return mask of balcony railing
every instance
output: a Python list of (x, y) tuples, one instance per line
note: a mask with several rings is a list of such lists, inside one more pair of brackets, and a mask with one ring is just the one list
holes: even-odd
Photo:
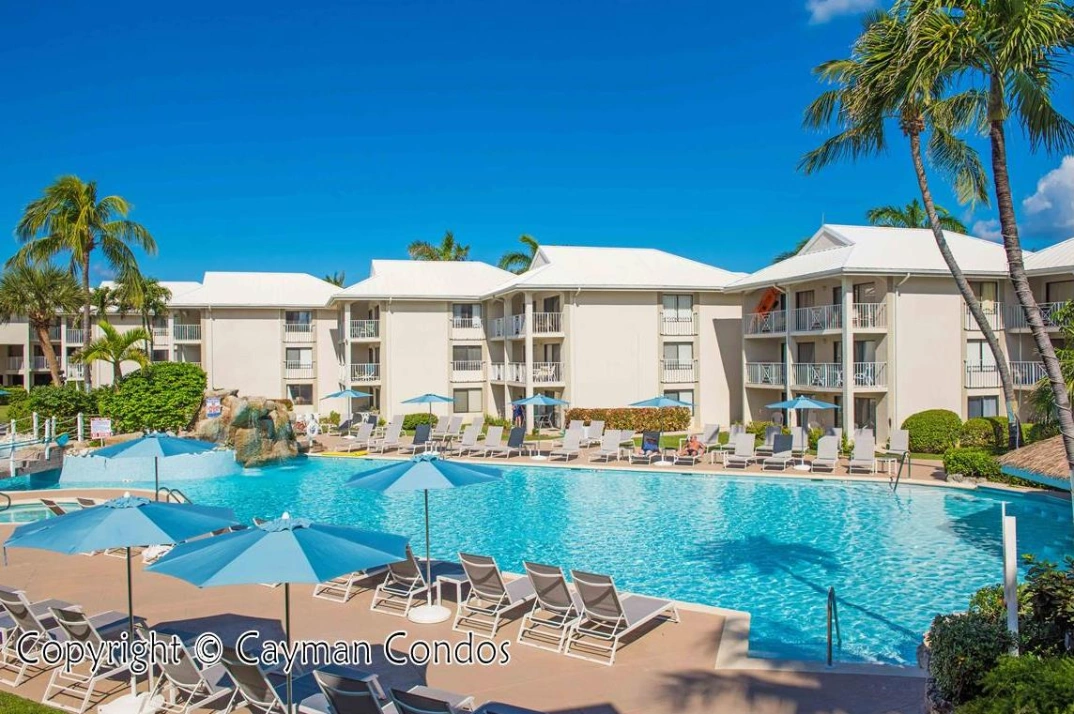
[(313, 378), (314, 374), (314, 364), (301, 361), (285, 361), (285, 379), (300, 379)]
[(842, 326), (842, 305), (822, 305), (795, 309), (793, 313), (792, 329), (796, 332), (820, 332), (830, 330), (840, 330)]
[(965, 388), (997, 388), (1001, 386), (1000, 374), (997, 365), (988, 363), (964, 362)]
[(692, 336), (697, 334), (698, 330), (698, 322), (696, 313), (686, 316), (681, 316), (669, 313), (665, 313), (662, 317), (661, 326), (661, 334), (667, 336)]
[(763, 313), (752, 313), (744, 316), (744, 335), (782, 334), (786, 332), (786, 324), (787, 312), (782, 310)]
[(351, 382), (375, 382), (380, 380), (380, 374), (379, 363), (360, 363), (351, 365)]
[[(536, 362), (532, 364), (533, 372), (533, 383), (540, 384), (558, 383), (563, 381), (563, 374), (562, 363), (556, 362)], [(523, 374), (525, 373), (524, 365), (518, 365), (522, 368)]]
[(887, 387), (886, 362), (856, 362), (854, 365), (854, 383), (856, 387)]
[(284, 341), (292, 343), (306, 343), (314, 341), (314, 327), (312, 323), (284, 323)]
[(24, 358), (19, 356), (7, 357), (7, 369), (10, 371), (21, 371), (24, 366)]
[(506, 372), (504, 363), (492, 363), (489, 367), (489, 377), (491, 381), (500, 382), (505, 381)]
[(1015, 387), (1035, 387), (1041, 380), (1046, 378), (1046, 374), (1043, 363), (1035, 362), (1010, 362), (1010, 368), (1013, 382)]
[(794, 365), (794, 386), (801, 387), (809, 387), (825, 389), (832, 389), (843, 388), (843, 365), (838, 363), (801, 363)]
[[(965, 388), (1000, 388), (1002, 384), (999, 370), (997, 365), (988, 363), (965, 362)], [(1047, 376), (1042, 362), (1009, 362), (1012, 381), (1014, 387), (1030, 388), (1034, 387)]]
[(153, 338), (165, 338), (169, 336), (169, 330), (167, 326), (153, 326), (151, 327)]
[(452, 329), (482, 329), (482, 319), (479, 317), (451, 317)]
[(452, 361), (451, 368), (452, 381), (457, 382), (481, 382), (484, 378), (484, 362), (479, 360), (466, 360), (462, 361)]
[(764, 385), (783, 386), (785, 383), (785, 377), (786, 369), (784, 364), (777, 362), (760, 362), (758, 363), (747, 363), (746, 368), (746, 374), (747, 384), (758, 385)]
[(856, 303), (853, 305), (854, 317), (852, 325), (856, 328), (863, 329), (883, 329), (888, 327), (886, 303)]
[(505, 317), (493, 318), (490, 323), (489, 336), (491, 338), (503, 338), (505, 335)]
[(43, 356), (33, 356), (33, 370), (45, 370), (49, 369), (48, 360)]
[(662, 360), (662, 382), (667, 383), (691, 383), (697, 381), (697, 360), (682, 361), (676, 360)]
[(524, 315), (511, 315), (507, 320), (507, 335), (512, 337), (524, 334), (525, 324), (525, 319)]
[(526, 370), (524, 364), (514, 363), (505, 364), (505, 378), (507, 382), (525, 383), (526, 379)]
[(85, 333), (83, 329), (79, 328), (68, 328), (66, 331), (66, 340), (69, 345), (83, 344), (85, 340)]
[(349, 332), (351, 339), (363, 340), (379, 338), (379, 320), (373, 320), (368, 319), (364, 320), (351, 320)]
[[(48, 328), (48, 333), (49, 341), (60, 341), (61, 330), (60, 326), (54, 325)], [(36, 329), (33, 333), (36, 340), (37, 334)]]
[[(989, 302), (987, 303), (981, 303), (982, 310), (986, 316), (986, 320), (991, 329), (998, 330), (1004, 328), (1004, 322), (1001, 318), (1003, 314), (1003, 308), (1000, 302)], [(969, 306), (964, 304), (963, 307), (965, 324), (964, 327), (967, 331), (979, 331), (980, 328), (976, 320), (970, 311)]]
[[(554, 334), (562, 332), (562, 312), (533, 312), (532, 317), (533, 326), (532, 334), (536, 335), (547, 334)], [(507, 327), (509, 336), (513, 337), (527, 335), (527, 328), (525, 315), (511, 315)]]
[(179, 341), (201, 341), (201, 325), (189, 323), (175, 323), (173, 326), (174, 340)]
[[(1028, 329), (1029, 325), (1022, 308), (1020, 304), (1014, 304), (1008, 306), (1006, 313), (1006, 325), (1008, 329)], [(1038, 303), (1044, 325), (1049, 328), (1053, 328), (1058, 327), (1058, 321), (1055, 314), (1067, 303), (1061, 302), (1053, 302), (1049, 303)]]

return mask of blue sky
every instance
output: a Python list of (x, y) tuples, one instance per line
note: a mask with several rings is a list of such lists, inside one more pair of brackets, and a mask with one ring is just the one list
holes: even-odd
[[(735, 270), (754, 270), (826, 221), (860, 222), (871, 205), (907, 202), (917, 194), (907, 156), (897, 136), (887, 157), (806, 177), (794, 169), (799, 156), (822, 139), (799, 128), (803, 108), (819, 91), (810, 69), (824, 59), (845, 56), (869, 0), (820, 0), (725, 5), (664, 1), (425, 2), (390, 0), (342, 3), (78, 3), (7, 3), (0, 32), (0, 65), (7, 69), (0, 101), (0, 226), (13, 227), (23, 206), (56, 176), (67, 173), (98, 180), (102, 191), (126, 196), (160, 245), (160, 255), (144, 264), (145, 272), (166, 279), (197, 279), (203, 270), (300, 270), (318, 274), (345, 269), (350, 283), (367, 275), (369, 258), (401, 258), (412, 239), (438, 240), (447, 228), (480, 259), (494, 261), (526, 231), (545, 243), (660, 247)], [(1028, 246), (1074, 234), (1074, 158), (1029, 155), (1017, 137), (1011, 146), (1015, 196), (1027, 202)], [(986, 233), (991, 212), (959, 208), (936, 179), (940, 200)], [(16, 249), (13, 239), (0, 241), (2, 256)]]

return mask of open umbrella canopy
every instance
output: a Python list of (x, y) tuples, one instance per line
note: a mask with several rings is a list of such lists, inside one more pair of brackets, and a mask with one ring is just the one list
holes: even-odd
[(182, 438), (158, 433), (151, 433), (132, 440), (123, 442), (94, 451), (91, 455), (95, 457), (106, 458), (164, 458), (174, 456), (201, 453), (214, 450), (215, 444), (198, 440)]
[(519, 406), (525, 406), (529, 405), (540, 406), (555, 406), (569, 404), (566, 401), (539, 394), (534, 396), (517, 400), (511, 402), (512, 405)]
[(335, 398), (361, 398), (372, 397), (372, 394), (353, 389), (346, 389), (344, 390), (335, 392), (327, 395), (321, 398), (322, 401), (326, 399)]
[(773, 409), (782, 409), (805, 410), (815, 409), (817, 410), (838, 409), (839, 407), (834, 404), (813, 399), (805, 396), (798, 396), (793, 399), (766, 405), (766, 408)]
[(406, 537), (348, 527), (314, 523), (304, 518), (291, 518), (285, 513), (282, 518), (249, 528), (178, 545), (146, 570), (180, 578), (200, 587), (264, 583), (320, 583), (350, 572), (367, 569), (406, 559)]
[(631, 407), (652, 408), (679, 407), (683, 407), (692, 408), (692, 404), (684, 402), (661, 395), (650, 399), (637, 402), (630, 404)]
[(454, 399), (450, 397), (447, 397), (431, 393), (427, 393), (403, 401), (402, 403), (409, 404), (422, 404), (445, 403), (453, 403)]
[(437, 458), (419, 457), (413, 460), (393, 464), (362, 473), (348, 480), (347, 486), (356, 487), (386, 493), (454, 488), (491, 482), (502, 479), (502, 473), (495, 469), (467, 464)]

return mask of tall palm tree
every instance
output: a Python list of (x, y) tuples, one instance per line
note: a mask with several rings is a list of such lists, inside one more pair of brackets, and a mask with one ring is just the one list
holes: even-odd
[(125, 308), (138, 313), (141, 319), (141, 326), (149, 336), (149, 354), (151, 360), (155, 344), (152, 322), (154, 318), (168, 315), (168, 304), (172, 297), (172, 292), (161, 284), (157, 279), (144, 276), (139, 272), (125, 275), (118, 283), (116, 291), (121, 307), (121, 314)]
[(468, 259), (470, 246), (458, 243), (451, 231), (446, 231), (440, 245), (435, 245), (425, 241), (414, 241), (408, 247), (408, 252), (412, 260), (435, 261), (464, 261)]
[(525, 251), (510, 251), (504, 254), (500, 259), (498, 265), (502, 269), (518, 274), (525, 272), (529, 267), (539, 248), (538, 240), (527, 234), (523, 234), (519, 237), (519, 241), (525, 246)]
[(932, 195), (925, 163), (926, 158), (952, 181), (960, 201), (987, 201), (987, 178), (977, 153), (958, 134), (979, 127), (981, 123), (981, 96), (972, 90), (952, 94), (953, 74), (950, 62), (923, 65), (921, 56), (928, 51), (917, 42), (921, 28), (908, 16), (906, 4), (898, 3), (890, 12), (875, 11), (866, 18), (863, 31), (853, 45), (850, 58), (825, 62), (815, 70), (821, 78), (837, 85), (814, 101), (806, 111), (805, 126), (815, 129), (834, 126), (838, 132), (802, 158), (798, 168), (810, 174), (842, 159), (855, 159), (883, 152), (886, 147), (885, 125), (895, 121), (909, 144), (911, 158), (928, 222), (939, 250), (969, 310), (991, 350), (1000, 377), (1009, 424), (1008, 443), (1015, 447), (1020, 439), (1014, 388), (1009, 365), (986, 314), (950, 250)]
[(69, 272), (51, 265), (22, 265), (9, 268), (0, 278), (0, 321), (7, 322), (18, 316), (25, 316), (38, 339), (50, 371), (53, 385), (59, 386), (62, 382), (60, 364), (49, 336), (49, 330), (60, 314), (75, 312), (81, 307), (83, 297), (77, 281)]
[[(133, 248), (138, 248), (155, 255), (156, 243), (149, 231), (139, 223), (129, 219), (131, 205), (122, 196), (112, 195), (98, 198), (96, 181), (84, 182), (75, 175), (67, 175), (59, 178), (44, 190), (43, 195), (27, 204), (16, 228), (16, 235), (24, 244), (9, 261), (9, 265), (48, 261), (59, 255), (68, 255), (73, 272), (81, 278), (83, 297), (82, 327), (86, 335), (90, 335), (91, 297), (90, 281), (91, 258), (98, 249), (107, 264), (121, 276), (137, 272), (138, 268)], [(92, 385), (88, 365), (85, 370), (85, 384), (87, 389)]]
[(144, 368), (151, 362), (142, 346), (150, 342), (150, 335), (144, 328), (137, 328), (121, 333), (106, 320), (100, 319), (97, 324), (103, 335), (87, 343), (79, 350), (72, 355), (72, 359), (87, 366), (98, 361), (106, 362), (112, 365), (113, 373), (113, 383), (118, 382), (122, 376), (121, 366), (123, 362), (133, 362)]
[(325, 275), (323, 279), (325, 281), (339, 287), (344, 287), (346, 279), (345, 275), (345, 271), (336, 271), (332, 273)]
[[(871, 225), (893, 227), (929, 229), (930, 225), (928, 214), (917, 199), (913, 199), (910, 203), (903, 206), (893, 205), (879, 206), (868, 210), (866, 216)], [(941, 227), (945, 230), (964, 234), (968, 232), (964, 223), (950, 214), (949, 210), (937, 205), (935, 208)]]

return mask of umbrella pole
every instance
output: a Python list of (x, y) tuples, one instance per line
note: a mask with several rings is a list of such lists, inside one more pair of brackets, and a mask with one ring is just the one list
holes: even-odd
[(425, 522), (426, 556), (426, 574), (427, 596), (427, 605), (432, 606), (431, 558), (430, 535), (429, 500), (428, 488), (424, 490)]
[[(285, 634), (288, 653), (290, 650), (291, 639), (290, 634), (290, 598), (289, 583), (284, 583), (285, 617)], [(289, 669), (286, 674), (286, 708), (287, 714), (291, 714), (293, 707), (292, 676), (292, 671)]]
[(155, 483), (154, 498), (155, 501), (159, 501), (159, 491), (160, 487), (159, 478), (159, 457), (154, 456), (154, 479)]
[[(133, 644), (134, 639), (133, 620), (134, 616), (133, 611), (133, 596), (132, 573), (131, 546), (125, 547), (127, 576), (128, 604), (128, 643)], [(131, 674), (131, 696), (136, 696), (136, 678), (132, 669)]]

